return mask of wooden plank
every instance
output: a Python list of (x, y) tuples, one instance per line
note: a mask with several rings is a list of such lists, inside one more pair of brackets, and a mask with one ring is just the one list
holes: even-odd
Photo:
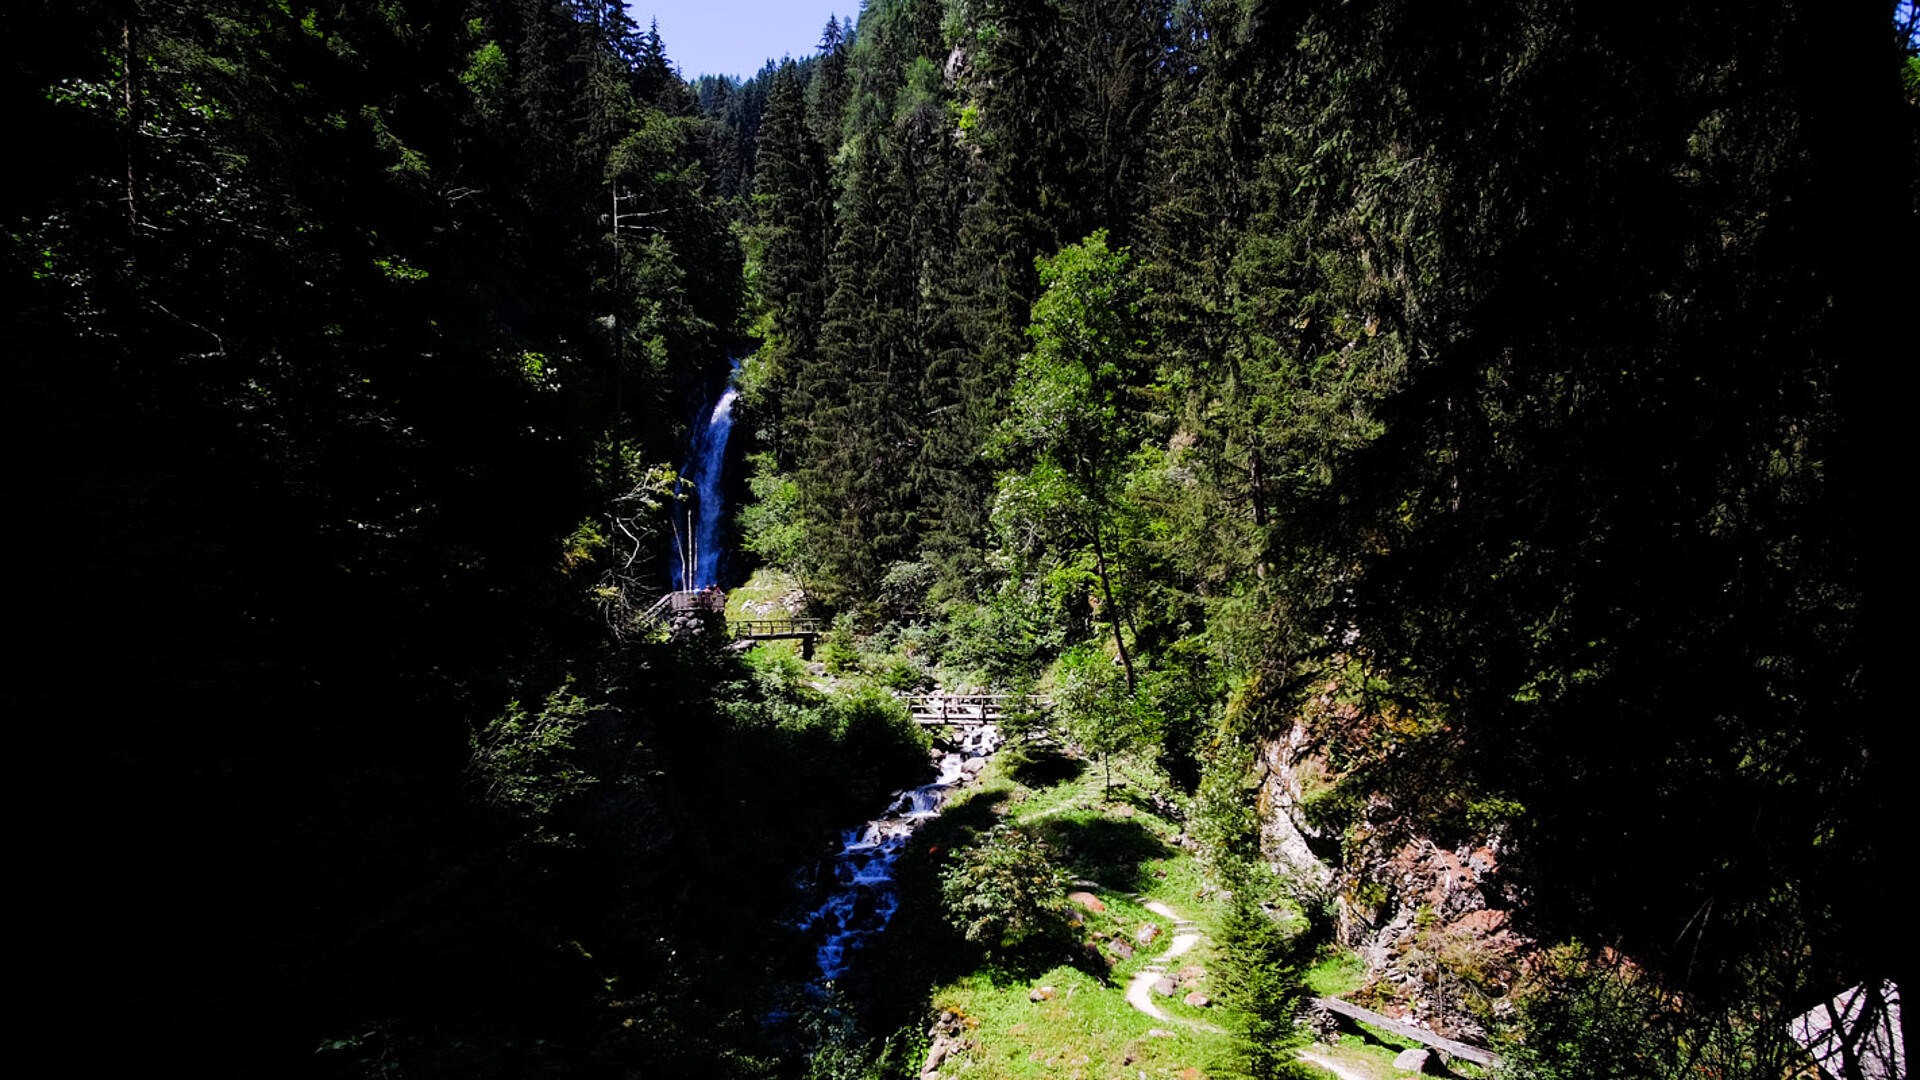
[(1490, 1068), (1498, 1068), (1501, 1059), (1489, 1051), (1439, 1036), (1425, 1029), (1393, 1019), (1336, 998), (1320, 997), (1314, 999), (1314, 1004), (1335, 1013), (1385, 1029), (1403, 1037), (1440, 1049), (1454, 1057)]

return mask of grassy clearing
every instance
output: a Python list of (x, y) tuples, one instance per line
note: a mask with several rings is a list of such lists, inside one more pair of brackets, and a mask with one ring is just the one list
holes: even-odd
[(787, 573), (776, 569), (762, 568), (755, 570), (748, 580), (727, 594), (726, 617), (730, 620), (768, 618), (786, 614), (785, 609), (779, 605), (782, 599), (798, 588), (797, 580)]
[[(799, 587), (797, 579), (784, 571), (759, 567), (748, 580), (728, 593), (725, 614), (730, 622), (745, 619), (763, 619), (783, 616), (787, 612), (780, 602)], [(803, 644), (797, 640), (760, 641), (750, 652), (761, 658), (786, 657), (800, 658)]]
[[(1188, 1006), (1180, 999), (1192, 988), (1213, 996), (1211, 936), (1167, 965), (1180, 988), (1174, 998), (1153, 998), (1171, 1019), (1158, 1021), (1133, 1009), (1124, 998), (1129, 980), (1166, 951), (1173, 938), (1170, 920), (1146, 910), (1145, 901), (1157, 900), (1200, 925), (1203, 936), (1217, 920), (1219, 906), (1191, 854), (1173, 842), (1182, 827), (1156, 813), (1147, 799), (1128, 786), (1103, 794), (1101, 771), (1056, 751), (1011, 749), (995, 758), (979, 784), (958, 798), (943, 817), (955, 823), (1007, 821), (1030, 827), (1051, 845), (1064, 869), (1077, 878), (1096, 882), (1103, 911), (1082, 913), (1075, 933), (1094, 948), (1067, 963), (1015, 971), (987, 968), (953, 974), (931, 988), (932, 1006), (961, 1016), (975, 1048), (943, 1069), (943, 1075), (990, 1078), (1198, 1078), (1218, 1074), (1233, 1057), (1232, 1036), (1206, 1027), (1232, 1029), (1235, 1020), (1220, 1009)], [(1135, 934), (1149, 921), (1161, 930), (1150, 945), (1138, 945)], [(1035, 1003), (1029, 996), (1038, 987), (1052, 987), (1053, 997)], [(1115, 940), (1133, 945), (1132, 957), (1116, 956)]]
[(1306, 972), (1305, 983), (1317, 996), (1340, 997), (1358, 989), (1365, 983), (1366, 963), (1356, 954), (1346, 949), (1331, 948), (1325, 957)]

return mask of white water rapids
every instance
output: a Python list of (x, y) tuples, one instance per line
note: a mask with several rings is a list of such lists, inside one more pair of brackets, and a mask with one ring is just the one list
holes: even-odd
[(893, 880), (894, 867), (919, 825), (936, 816), (952, 791), (975, 771), (967, 767), (968, 760), (985, 758), (1003, 742), (996, 725), (983, 724), (960, 735), (957, 749), (942, 756), (936, 781), (898, 793), (884, 816), (843, 833), (841, 850), (826, 860), (820, 877), (830, 885), (825, 901), (797, 922), (802, 931), (823, 929), (825, 936), (817, 951), (820, 983), (832, 982), (846, 974), (859, 950), (884, 929), (899, 907), (899, 894)]

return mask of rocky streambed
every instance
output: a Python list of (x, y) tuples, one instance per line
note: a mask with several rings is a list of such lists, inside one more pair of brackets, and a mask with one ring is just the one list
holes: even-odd
[(938, 813), (952, 793), (976, 776), (1004, 739), (995, 724), (982, 724), (964, 730), (935, 755), (936, 780), (897, 793), (883, 816), (843, 832), (839, 849), (822, 861), (816, 872), (816, 894), (825, 897), (797, 922), (800, 930), (820, 935), (817, 948), (818, 982), (825, 985), (846, 975), (862, 949), (886, 928), (901, 903), (893, 872), (915, 831)]

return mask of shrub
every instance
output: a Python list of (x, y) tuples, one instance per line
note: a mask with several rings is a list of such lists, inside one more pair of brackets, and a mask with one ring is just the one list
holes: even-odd
[(836, 756), (844, 773), (844, 782), (850, 790), (869, 798), (886, 792), (899, 785), (901, 778), (924, 768), (932, 742), (928, 731), (913, 722), (904, 704), (879, 689), (864, 688), (834, 703)]
[(855, 646), (857, 635), (857, 620), (851, 612), (842, 612), (834, 618), (829, 632), (823, 635), (820, 641), (819, 657), (829, 672), (836, 674), (847, 674), (857, 670), (860, 658)]
[(991, 951), (1010, 951), (1048, 940), (1064, 940), (1068, 929), (1071, 907), (1065, 896), (1071, 880), (1055, 863), (1047, 844), (1011, 825), (997, 825), (974, 846), (961, 850), (942, 873), (942, 898), (947, 917), (969, 942), (984, 945)]
[(519, 817), (528, 824), (534, 838), (547, 843), (559, 839), (550, 826), (557, 807), (593, 784), (593, 778), (572, 761), (573, 738), (593, 710), (586, 699), (573, 691), (571, 678), (547, 696), (538, 712), (529, 712), (518, 699), (508, 704), (507, 711), (470, 739), (471, 756), (469, 770), (483, 784), (486, 801)]

